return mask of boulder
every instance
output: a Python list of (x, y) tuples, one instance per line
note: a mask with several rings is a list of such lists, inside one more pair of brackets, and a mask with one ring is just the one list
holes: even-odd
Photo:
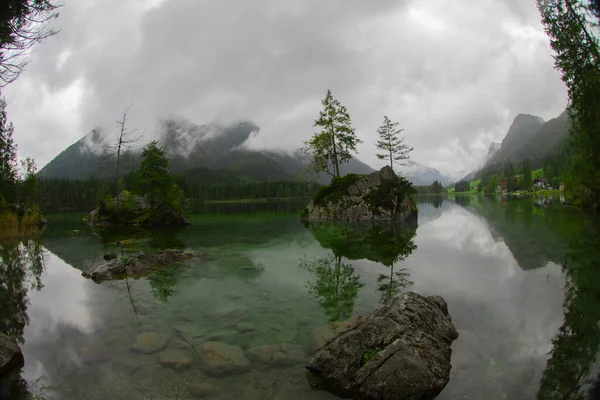
[(156, 254), (147, 254), (138, 252), (128, 257), (116, 258), (82, 273), (82, 276), (97, 281), (111, 280), (119, 278), (130, 277), (135, 277), (146, 274), (150, 272), (157, 267), (167, 265), (201, 255), (198, 253), (190, 253), (179, 250), (164, 250)]
[(221, 388), (212, 384), (208, 382), (197, 382), (193, 383), (188, 383), (188, 391), (191, 396), (197, 398), (202, 398), (211, 397), (217, 394), (221, 389)]
[(88, 365), (98, 364), (106, 362), (112, 359), (112, 354), (110, 350), (102, 343), (91, 343), (81, 347), (78, 353), (83, 364)]
[(0, 376), (4, 375), (14, 369), (22, 367), (24, 365), (24, 361), (22, 353), (15, 340), (0, 332)]
[(159, 361), (163, 366), (167, 367), (172, 368), (179, 371), (186, 369), (192, 362), (191, 358), (184, 353), (183, 351), (174, 349), (167, 349), (162, 351), (158, 355)]
[(289, 366), (305, 362), (306, 360), (306, 355), (300, 346), (284, 343), (272, 345), (265, 345), (252, 348), (246, 351), (247, 357), (256, 364), (258, 368), (262, 369), (278, 367)]
[(217, 377), (222, 377), (227, 375), (244, 373), (250, 370), (250, 364), (241, 347), (221, 342), (210, 341), (201, 345), (196, 348), (205, 369), (205, 373), (210, 376)]
[(401, 221), (417, 216), (417, 209), (413, 197), (415, 191), (407, 180), (396, 175), (390, 167), (386, 166), (380, 170), (367, 175), (348, 175), (332, 180), (329, 186), (321, 188), (302, 214), (302, 218), (309, 221), (341, 220), (350, 221)]
[(451, 320), (445, 301), (440, 296), (425, 297), (409, 292), (396, 297), (387, 305), (366, 316), (359, 318), (342, 329), (313, 356), (307, 367), (314, 385), (327, 390), (342, 397), (358, 398), (366, 400), (404, 400), (425, 400), (434, 399), (448, 383), (451, 366), (451, 343), (459, 336)]
[(153, 333), (142, 333), (138, 335), (135, 342), (132, 346), (131, 349), (135, 352), (146, 354), (149, 354), (157, 352), (163, 349), (166, 345), (168, 341), (167, 337), (159, 334)]
[(240, 322), (235, 325), (235, 330), (241, 333), (243, 333), (253, 331), (257, 328), (256, 327), (253, 323), (247, 322)]

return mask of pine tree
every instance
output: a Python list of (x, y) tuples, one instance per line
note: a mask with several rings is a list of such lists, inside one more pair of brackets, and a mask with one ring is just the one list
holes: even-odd
[(150, 203), (151, 212), (153, 213), (157, 205), (161, 202), (166, 200), (173, 185), (173, 179), (169, 172), (169, 161), (166, 157), (164, 150), (161, 149), (156, 141), (152, 141), (144, 148), (141, 154), (142, 160), (139, 171), (140, 179), (140, 183), (143, 194), (148, 195)]
[(404, 138), (399, 135), (404, 129), (398, 129), (399, 122), (393, 122), (386, 116), (384, 116), (384, 121), (377, 131), (380, 139), (376, 143), (376, 147), (385, 153), (379, 153), (375, 155), (380, 159), (388, 159), (391, 167), (393, 171), (393, 164), (406, 165), (404, 161), (409, 159), (409, 154), (413, 149), (413, 148), (404, 143)]
[(9, 202), (15, 200), (15, 190), (18, 176), (17, 171), (17, 162), (16, 145), (13, 139), (14, 126), (7, 120), (6, 105), (4, 98), (0, 97), (0, 197)]
[(351, 125), (351, 120), (347, 110), (338, 100), (334, 98), (330, 90), (328, 90), (325, 97), (322, 101), (323, 108), (318, 118), (313, 125), (322, 129), (313, 135), (310, 141), (303, 143), (305, 144), (304, 151), (308, 153), (312, 153), (313, 160), (309, 167), (312, 172), (324, 172), (334, 177), (341, 177), (339, 165), (349, 161), (352, 157), (352, 152), (357, 152), (356, 145), (363, 142), (355, 136), (355, 132)]

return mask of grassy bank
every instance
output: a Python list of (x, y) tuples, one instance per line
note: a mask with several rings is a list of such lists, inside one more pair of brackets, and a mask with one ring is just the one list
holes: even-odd
[(21, 219), (15, 212), (5, 212), (0, 215), (0, 239), (11, 239), (24, 237), (34, 235), (40, 232), (42, 218), (38, 211), (26, 214)]

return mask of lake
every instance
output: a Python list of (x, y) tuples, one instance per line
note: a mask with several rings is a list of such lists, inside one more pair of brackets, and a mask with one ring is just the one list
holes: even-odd
[[(458, 196), (450, 199), (420, 198), (418, 224), (376, 225), (334, 223), (307, 227), (297, 218), (304, 205), (298, 202), (213, 204), (195, 208), (190, 228), (149, 231), (138, 229), (92, 231), (77, 214), (48, 216), (50, 224), (39, 239), (2, 244), (0, 324), (20, 336), (25, 362), (19, 379), (1, 383), (0, 398), (71, 399), (191, 399), (188, 384), (211, 383), (211, 398), (246, 399), (333, 399), (332, 395), (308, 389), (301, 357), (314, 351), (325, 331), (353, 315), (371, 312), (404, 290), (444, 297), (460, 337), (453, 345), (451, 380), (438, 399), (565, 399), (596, 398), (599, 385), (598, 350), (600, 342), (600, 234), (591, 219), (562, 205), (554, 199), (516, 199)], [(202, 252), (202, 256), (160, 270), (145, 278), (96, 283), (81, 276), (81, 272), (103, 262), (104, 253), (129, 253), (174, 248)], [(209, 340), (227, 342), (247, 350), (285, 343), (297, 356), (274, 363), (252, 361), (251, 371), (217, 378), (206, 375), (193, 348)], [(131, 347), (157, 344), (162, 352), (134, 352)]]

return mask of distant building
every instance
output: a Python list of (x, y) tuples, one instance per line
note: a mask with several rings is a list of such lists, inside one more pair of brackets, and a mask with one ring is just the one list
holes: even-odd
[(501, 182), (500, 188), (500, 192), (504, 192), (506, 191), (507, 181), (508, 181), (507, 178), (504, 178)]
[(538, 187), (540, 189), (552, 189), (551, 185), (549, 185), (548, 180), (547, 178), (539, 177), (538, 177), (533, 180), (533, 182), (534, 186)]

